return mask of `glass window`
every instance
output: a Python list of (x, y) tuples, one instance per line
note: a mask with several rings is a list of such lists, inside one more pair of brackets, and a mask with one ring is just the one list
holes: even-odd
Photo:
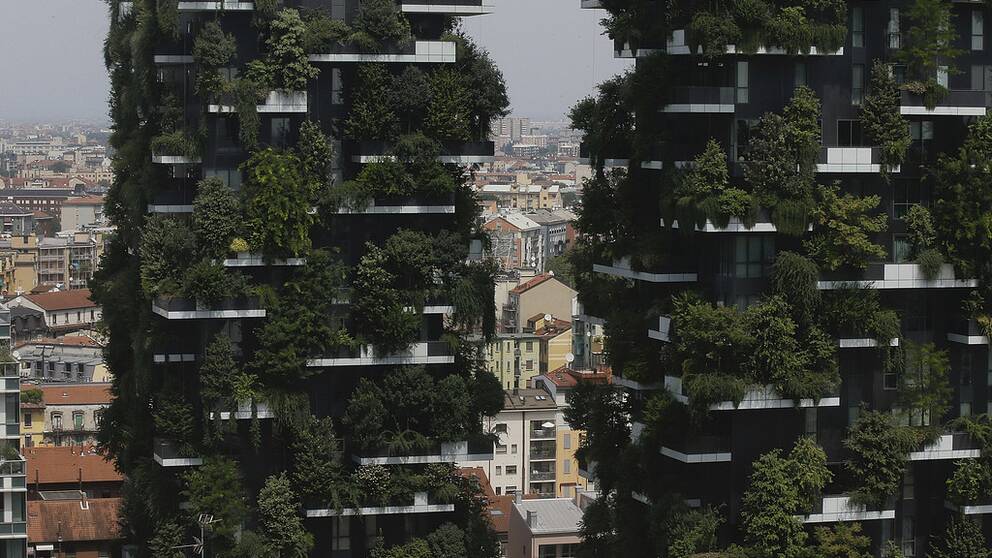
[(890, 8), (889, 11), (888, 34), (888, 46), (892, 49), (897, 49), (901, 48), (901, 40), (899, 16), (900, 17), (899, 8)]
[(910, 248), (911, 246), (907, 235), (903, 234), (897, 234), (893, 236), (893, 257), (895, 263), (903, 263), (911, 261)]
[(898, 219), (902, 218), (907, 214), (910, 207), (914, 204), (921, 203), (922, 201), (920, 185), (919, 181), (901, 180), (894, 181), (893, 196), (893, 218)]
[(540, 545), (538, 557), (541, 558), (557, 558), (557, 545)]
[(26, 428), (28, 428), (32, 427), (33, 415), (29, 412), (23, 414), (23, 423)]
[(508, 495), (515, 495), (517, 490), (516, 486), (512, 485), (510, 485), (505, 487), (505, 494)]
[(567, 432), (563, 434), (563, 448), (566, 449), (571, 449), (571, 433)]
[(507, 424), (503, 423), (497, 423), (494, 428), (494, 432), (499, 433), (506, 433), (507, 431)]
[(737, 61), (737, 72), (736, 103), (741, 104), (745, 104), (749, 102), (749, 90), (748, 67), (748, 61)]
[(971, 26), (971, 49), (974, 51), (980, 51), (984, 49), (984, 14), (982, 9), (976, 9), (972, 11)]
[(270, 122), (271, 140), (271, 144), (274, 146), (285, 147), (289, 144), (290, 128), (290, 118), (282, 117), (280, 118), (272, 118)]
[(518, 450), (518, 448), (517, 444), (511, 444), (511, 454), (517, 454)]
[(350, 550), (350, 517), (335, 517), (332, 522), (332, 529), (331, 550)]
[(938, 84), (945, 88), (949, 88), (949, 80), (948, 82), (949, 75), (949, 71), (948, 66), (939, 66), (937, 70), (937, 80)]
[(517, 466), (515, 465), (508, 465), (505, 467), (505, 471), (507, 475), (516, 475), (517, 473)]
[(864, 146), (864, 141), (861, 120), (837, 120), (838, 140), (837, 145), (843, 147)]
[(578, 544), (560, 544), (560, 549), (559, 558), (575, 558), (578, 554)]
[(526, 362), (526, 370), (530, 371), (533, 370), (534, 366), (534, 361), (530, 359), (529, 358)]
[(983, 65), (971, 65), (971, 79), (970, 84), (972, 90), (983, 91), (986, 89), (986, 80), (987, 66)]
[(816, 436), (817, 430), (817, 412), (816, 408), (807, 408), (805, 411), (805, 425), (804, 423), (805, 430), (805, 434), (812, 435)]
[(859, 106), (862, 104), (864, 95), (864, 64), (852, 64), (852, 80), (851, 101), (852, 105)]
[(864, 25), (863, 8), (859, 6), (854, 6), (851, 11), (852, 43), (852, 47), (864, 47)]
[(526, 351), (532, 351), (533, 349), (533, 341), (528, 341), (525, 343), (525, 347)]
[(61, 430), (63, 426), (62, 421), (62, 414), (59, 412), (55, 413), (52, 413), (51, 417), (52, 425), (54, 430)]
[(339, 105), (343, 104), (343, 86), (341, 70), (340, 68), (333, 68), (331, 71), (331, 105)]
[(564, 459), (562, 464), (563, 466), (563, 473), (566, 474), (570, 474), (571, 472), (572, 459)]
[(794, 87), (806, 86), (808, 78), (807, 75), (808, 68), (806, 62), (795, 62), (794, 81)]
[(770, 236), (738, 236), (735, 240), (735, 276), (739, 278), (758, 278), (763, 277), (768, 266), (774, 258), (774, 238)]
[(498, 475), (502, 475), (502, 466), (496, 466), (495, 469), (495, 475), (500, 476)]
[(79, 430), (83, 429), (84, 417), (83, 412), (78, 411), (73, 413), (73, 425), (74, 429)]
[(507, 452), (507, 446), (504, 444), (496, 444), (495, 449), (495, 453), (500, 454), (506, 454)]

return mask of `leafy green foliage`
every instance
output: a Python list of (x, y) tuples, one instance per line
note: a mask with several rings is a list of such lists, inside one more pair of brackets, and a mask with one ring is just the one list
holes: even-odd
[(201, 147), (198, 141), (191, 137), (181, 130), (175, 130), (177, 131), (167, 132), (154, 137), (151, 142), (151, 152), (156, 155), (173, 156), (182, 156), (192, 158), (196, 158), (200, 157)]
[(211, 535), (221, 539), (221, 544), (229, 544), (248, 516), (249, 511), (246, 501), (246, 496), (237, 462), (226, 457), (212, 457), (204, 460), (203, 465), (188, 471), (182, 476), (186, 486), (182, 491), (182, 495), (190, 503), (190, 512), (194, 517), (200, 514), (210, 514), (218, 521), (210, 527)]
[(182, 280), (181, 295), (203, 305), (210, 306), (218, 303), (226, 299), (244, 296), (248, 291), (246, 279), (242, 274), (228, 270), (218, 263), (203, 259), (189, 266)]
[(281, 558), (305, 558), (314, 545), (314, 537), (304, 526), (298, 511), (298, 505), (288, 479), (284, 473), (267, 477), (265, 484), (258, 494), (259, 528), (274, 556)]
[(724, 150), (716, 140), (710, 139), (705, 150), (695, 158), (689, 170), (677, 176), (673, 192), (675, 218), (686, 232), (691, 231), (693, 226), (704, 227), (708, 220), (718, 227), (726, 227), (731, 217), (736, 217), (749, 224), (755, 221), (757, 206), (750, 194), (741, 189), (729, 186), (729, 173)]
[(157, 402), (153, 414), (154, 427), (157, 434), (164, 438), (174, 441), (177, 445), (180, 455), (188, 456), (193, 453), (196, 426), (192, 407), (187, 401), (176, 395), (171, 394), (161, 397)]
[(876, 59), (872, 67), (869, 93), (865, 96), (861, 111), (861, 120), (866, 136), (873, 144), (881, 147), (881, 169), (884, 177), (888, 177), (888, 172), (895, 166), (900, 165), (905, 159), (906, 152), (911, 142), (909, 123), (901, 114), (900, 109), (901, 102), (899, 90), (888, 65)]
[(148, 541), (148, 547), (151, 558), (185, 558), (184, 551), (175, 547), (185, 544), (184, 535), (184, 529), (174, 520), (169, 520), (159, 524), (156, 529), (153, 538)]
[(460, 528), (453, 524), (449, 523), (445, 523), (426, 537), (426, 541), (430, 549), (431, 556), (437, 558), (459, 558), (467, 556), (467, 552), (465, 542), (465, 534)]
[(598, 86), (599, 94), (595, 97), (586, 97), (571, 108), (569, 115), (572, 128), (583, 132), (583, 140), (588, 150), (592, 164), (600, 173), (606, 160), (610, 155), (607, 151), (613, 149), (621, 152), (630, 149), (634, 126), (634, 116), (624, 101), (629, 94), (629, 76), (616, 76)]
[(193, 203), (192, 228), (198, 251), (205, 258), (223, 258), (228, 252), (232, 240), (240, 234), (241, 210), (240, 202), (236, 194), (218, 178), (208, 178), (198, 184), (196, 197)]
[[(421, 125), (425, 116), (425, 108), (433, 102), (432, 95), (432, 81), (424, 71), (413, 65), (405, 67), (402, 73), (393, 77), (392, 89), (395, 95), (396, 112), (403, 122), (405, 133), (411, 133)], [(463, 90), (462, 95), (466, 94)]]
[(394, 109), (393, 97), (390, 85), (390, 77), (384, 64), (364, 64), (359, 66), (353, 102), (349, 116), (345, 124), (345, 135), (353, 139), (360, 140), (382, 140), (389, 141), (395, 138), (399, 128), (399, 119)]
[(348, 40), (364, 49), (374, 52), (384, 46), (394, 45), (402, 47), (411, 41), (412, 37), (410, 25), (400, 10), (399, 5), (391, 0), (362, 0), (352, 24), (353, 33)]
[(716, 510), (708, 507), (689, 511), (676, 515), (669, 529), (671, 541), (668, 546), (668, 557), (673, 558), (689, 558), (703, 552), (714, 551), (718, 549), (717, 531), (724, 520)]
[(300, 138), (296, 146), (296, 150), (302, 164), (304, 177), (312, 183), (311, 191), (318, 192), (325, 190), (330, 184), (330, 173), (334, 155), (333, 149), (327, 137), (320, 128), (319, 124), (311, 120), (307, 120), (300, 126)]
[(908, 415), (909, 424), (919, 426), (939, 423), (949, 409), (953, 392), (948, 377), (950, 366), (947, 350), (938, 350), (933, 343), (919, 344), (907, 341), (906, 348), (905, 369), (899, 380), (898, 403), (902, 411)]
[(503, 74), (485, 49), (480, 48), (468, 35), (462, 32), (444, 35), (443, 39), (454, 41), (456, 45), (456, 61), (453, 67), (456, 74), (463, 82), (463, 87), (468, 93), (469, 119), (469, 127), (471, 135), (474, 139), (483, 140), (487, 139), (493, 119), (508, 116), (510, 103)]
[(918, 440), (912, 431), (897, 425), (893, 415), (878, 411), (864, 411), (849, 429), (844, 445), (854, 456), (846, 465), (852, 476), (861, 483), (852, 494), (852, 499), (857, 502), (877, 509), (899, 489), (905, 467), (907, 453), (916, 447)]
[(427, 105), (426, 116), (424, 124), (425, 130), (429, 136), (443, 140), (465, 141), (470, 138), (469, 126), (470, 122), (469, 92), (464, 86), (461, 78), (456, 71), (440, 68), (430, 73), (430, 87), (431, 93)]
[(802, 522), (796, 515), (808, 511), (810, 505), (822, 489), (833, 478), (826, 466), (826, 455), (810, 438), (802, 438), (787, 457), (782, 457), (778, 450), (764, 454), (754, 463), (748, 486), (742, 501), (742, 528), (745, 540), (760, 556), (800, 557), (807, 538)]
[(876, 195), (860, 197), (848, 193), (840, 194), (837, 185), (819, 188), (814, 215), (814, 233), (812, 238), (804, 242), (804, 246), (811, 258), (826, 270), (832, 271), (844, 268), (864, 270), (872, 259), (884, 259), (887, 254), (884, 248), (871, 240), (871, 235), (886, 231), (888, 219), (885, 214), (870, 215), (877, 207), (882, 199)]
[(343, 43), (352, 33), (351, 28), (344, 22), (333, 18), (323, 13), (317, 11), (306, 14), (303, 44), (304, 50), (308, 53), (321, 53), (330, 51), (334, 47)]
[(861, 523), (853, 523), (849, 524), (839, 523), (830, 528), (824, 527), (817, 527), (814, 531), (814, 536), (816, 540), (815, 550), (817, 558), (871, 558), (870, 548), (871, 544), (871, 537), (862, 534)]
[(947, 491), (947, 500), (959, 506), (981, 502), (984, 497), (992, 490), (992, 475), (987, 464), (975, 459), (962, 459), (955, 462), (955, 467), (953, 473), (946, 481)]
[(34, 404), (43, 403), (43, 390), (36, 388), (28, 388), (26, 389), (22, 389), (20, 393), (20, 402), (25, 403)]
[(282, 9), (270, 24), (270, 35), (266, 42), (268, 49), (265, 61), (273, 80), (268, 84), (277, 89), (298, 90), (305, 90), (309, 80), (315, 78), (319, 73), (318, 69), (309, 62), (308, 54), (304, 47), (306, 36), (306, 28), (296, 9)]
[(269, 257), (286, 257), (299, 255), (310, 248), (309, 228), (314, 220), (309, 210), (315, 202), (316, 196), (313, 183), (305, 179), (301, 161), (295, 154), (277, 151), (269, 148), (254, 153), (244, 166), (247, 178), (243, 188), (245, 219), (249, 245)]
[(992, 553), (979, 524), (975, 521), (967, 517), (954, 517), (950, 522), (940, 540), (932, 544), (927, 555), (934, 558), (988, 558)]
[(630, 429), (629, 422), (630, 404), (619, 391), (610, 386), (581, 382), (567, 396), (568, 405), (563, 416), (573, 429), (585, 431), (581, 445), (576, 454), (580, 459), (597, 462), (596, 476), (597, 486), (607, 493), (615, 487), (621, 476), (619, 465), (613, 458), (630, 443)]
[(791, 315), (796, 324), (803, 327), (812, 322), (820, 302), (820, 292), (817, 287), (818, 275), (818, 270), (815, 263), (803, 256), (793, 252), (785, 251), (778, 253), (774, 262), (770, 279), (773, 292), (782, 297), (792, 310)]
[(291, 384), (310, 375), (305, 364), (309, 358), (336, 354), (339, 349), (353, 347), (353, 341), (341, 324), (342, 314), (339, 298), (346, 283), (347, 268), (324, 251), (311, 251), (298, 275), (286, 283), (276, 302), (271, 305), (266, 322), (257, 334), (259, 345), (251, 360), (250, 369), (267, 382)]
[(336, 507), (342, 507), (351, 500), (347, 490), (342, 490), (346, 483), (345, 469), (340, 459), (342, 450), (341, 441), (336, 437), (332, 418), (317, 419), (311, 415), (295, 433), (292, 447), (293, 463), (294, 467), (291, 479), (294, 492), (307, 503), (330, 502)]
[(958, 41), (951, 6), (939, 0), (915, 0), (905, 16), (911, 22), (904, 36), (904, 45), (897, 54), (897, 59), (906, 65), (908, 75), (916, 79), (916, 83), (908, 84), (911, 91), (923, 93), (926, 106), (931, 109), (947, 93), (946, 89), (937, 83), (937, 74), (941, 66), (949, 65), (949, 72), (955, 71), (953, 65), (947, 64), (964, 52), (953, 45)]
[(421, 447), (427, 442), (426, 438), (413, 439), (412, 447), (406, 447), (406, 439), (400, 434), (417, 433), (441, 441), (464, 440), (467, 434), (478, 429), (475, 423), (479, 417), (463, 377), (451, 374), (437, 381), (421, 367), (403, 367), (390, 372), (379, 383), (362, 378), (349, 401), (344, 421), (351, 431), (353, 440), (360, 448), (375, 449), (383, 446), (396, 449), (400, 453)]
[(203, 94), (216, 94), (222, 92), (225, 84), (219, 70), (229, 66), (234, 60), (237, 53), (237, 44), (233, 35), (223, 31), (219, 21), (206, 22), (194, 41), (193, 50), (193, 57), (198, 69), (195, 87), (197, 92)]

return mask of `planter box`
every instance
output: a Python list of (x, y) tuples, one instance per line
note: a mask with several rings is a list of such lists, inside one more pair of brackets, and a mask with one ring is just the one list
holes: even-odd
[(334, 517), (380, 515), (439, 513), (454, 512), (454, 504), (431, 504), (427, 492), (419, 492), (414, 494), (413, 504), (400, 503), (396, 505), (353, 508), (344, 508), (340, 510), (325, 508), (309, 508), (304, 511), (307, 518)]
[(378, 355), (371, 345), (363, 346), (354, 351), (341, 351), (335, 355), (312, 359), (308, 361), (307, 366), (321, 368), (347, 366), (369, 366), (415, 364), (449, 364), (454, 363), (454, 355), (448, 343), (442, 341), (414, 342), (407, 350), (385, 355)]
[(457, 16), (475, 15), (492, 13), (495, 8), (495, 0), (401, 0), (401, 9), (405, 13), (451, 14)]
[(919, 265), (915, 263), (870, 263), (865, 270), (852, 270), (822, 273), (817, 287), (822, 290), (838, 289), (848, 285), (860, 288), (889, 289), (933, 288), (973, 288), (978, 285), (975, 279), (956, 279), (953, 267), (949, 264), (944, 264), (936, 278), (931, 280), (925, 278)]
[[(291, 114), (295, 113), (304, 114), (308, 113), (308, 99), (306, 91), (273, 90), (268, 93), (264, 103), (255, 106), (259, 114)], [(221, 114), (237, 113), (236, 107), (228, 104), (209, 104), (207, 112)]]
[(492, 459), (494, 454), (494, 445), (492, 440), (481, 435), (467, 440), (452, 442), (433, 442), (430, 447), (417, 449), (401, 455), (393, 454), (386, 448), (358, 450), (352, 454), (353, 461), (360, 465), (404, 465), (438, 463), (452, 463), (474, 461), (487, 461)]
[(901, 104), (900, 111), (902, 115), (953, 116), (983, 116), (986, 112), (986, 107), (990, 104), (989, 93), (985, 91), (959, 90), (952, 90), (931, 110), (924, 105), (922, 96), (905, 90), (901, 92)]
[[(823, 173), (877, 173), (881, 172), (882, 149), (877, 147), (821, 147), (816, 172)], [(901, 168), (897, 165), (890, 169), (891, 172), (898, 172)]]
[(886, 509), (878, 510), (869, 510), (864, 506), (852, 504), (850, 497), (845, 495), (825, 496), (817, 501), (811, 513), (800, 517), (804, 523), (822, 523), (845, 522), (891, 519), (895, 518), (894, 506), (885, 506)]
[(440, 41), (416, 41), (409, 46), (403, 48), (384, 46), (376, 53), (362, 52), (352, 45), (336, 45), (322, 53), (309, 55), (310, 62), (319, 63), (362, 63), (369, 62), (392, 63), (454, 63), (456, 59), (456, 46), (454, 42)]
[(153, 456), (155, 460), (160, 466), (167, 467), (179, 467), (198, 466), (203, 464), (203, 457), (190, 456), (182, 454), (179, 450), (177, 445), (171, 440), (156, 437), (153, 441), (154, 447)]
[(981, 457), (981, 447), (970, 438), (966, 433), (948, 433), (942, 435), (934, 442), (923, 447), (919, 450), (910, 453), (908, 457), (909, 461), (922, 461), (973, 458)]
[(251, 318), (263, 318), (267, 315), (265, 309), (260, 308), (260, 303), (258, 297), (248, 297), (227, 299), (209, 307), (201, 305), (190, 299), (177, 297), (157, 297), (152, 304), (152, 310), (156, 314), (170, 320), (197, 319), (228, 319)]
[[(460, 164), (469, 164), (490, 162), (494, 160), (495, 144), (489, 141), (470, 141), (466, 142), (454, 141), (440, 141), (441, 148), (438, 160), (443, 163)], [(351, 160), (358, 163), (368, 163), (394, 159), (392, 146), (386, 142), (374, 140), (364, 140), (351, 143), (353, 155)]]

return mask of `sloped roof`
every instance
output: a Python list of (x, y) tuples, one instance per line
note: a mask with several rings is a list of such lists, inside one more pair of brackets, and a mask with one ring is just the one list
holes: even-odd
[(82, 308), (94, 308), (98, 306), (90, 299), (91, 293), (90, 289), (73, 289), (71, 290), (33, 294), (23, 295), (30, 301), (47, 311), (53, 311)]
[(552, 273), (543, 273), (519, 285), (511, 290), (510, 293), (517, 294), (521, 294), (555, 277)]
[(611, 375), (609, 367), (595, 371), (579, 371), (573, 370), (566, 364), (546, 374), (545, 377), (558, 387), (574, 387), (580, 382), (611, 383)]
[(107, 541), (119, 538), (118, 527), (118, 512), (121, 502), (121, 498), (103, 498), (99, 499), (77, 500), (33, 500), (28, 502), (28, 540), (30, 544), (47, 543), (57, 543), (60, 539), (64, 542), (95, 541)]
[(528, 511), (533, 512), (533, 522), (528, 529), (535, 534), (573, 534), (578, 535), (579, 524), (582, 519), (583, 512), (571, 498), (555, 498), (553, 499), (533, 499), (520, 502), (514, 502), (515, 513), (519, 513), (521, 517), (526, 519)]
[(509, 519), (508, 514), (513, 500), (512, 496), (497, 496), (494, 491), (486, 475), (485, 470), (481, 467), (461, 467), (456, 471), (463, 477), (473, 477), (477, 479), (484, 495), (488, 502), (487, 510), (493, 530), (497, 533), (507, 534)]
[(63, 206), (69, 206), (78, 205), (82, 206), (87, 205), (103, 205), (105, 199), (101, 196), (83, 196), (85, 197), (74, 198), (66, 200), (63, 204)]
[(92, 447), (67, 446), (59, 447), (37, 447), (23, 448), (22, 453), (27, 461), (25, 467), (27, 482), (34, 487), (35, 482), (41, 485), (54, 484), (77, 483), (82, 478), (83, 483), (92, 482), (123, 482), (123, 477), (115, 468), (113, 463), (94, 451)]
[(62, 384), (22, 385), (22, 389), (40, 389), (43, 393), (43, 400), (46, 406), (55, 405), (109, 405), (111, 400), (110, 383), (88, 383), (84, 384)]

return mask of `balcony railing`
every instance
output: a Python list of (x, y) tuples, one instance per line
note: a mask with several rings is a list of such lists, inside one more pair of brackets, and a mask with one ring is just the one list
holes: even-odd
[(531, 439), (555, 439), (556, 435), (556, 429), (553, 427), (549, 428), (531, 428), (529, 432)]
[(414, 494), (412, 504), (409, 500), (403, 501), (390, 502), (385, 505), (365, 506), (358, 508), (333, 509), (326, 507), (315, 507), (307, 506), (305, 513), (307, 518), (350, 516), (390, 515), (405, 514), (438, 513), (454, 512), (454, 504), (434, 502), (428, 492), (418, 492)]
[[(467, 142), (451, 141), (441, 141), (438, 160), (447, 163), (474, 162), (485, 162), (493, 158), (495, 150), (495, 142), (485, 141), (471, 141)], [(388, 142), (380, 141), (360, 141), (351, 144), (354, 155), (353, 159), (357, 162), (369, 162), (393, 157), (392, 147)]]
[(266, 310), (261, 308), (259, 297), (243, 297), (226, 299), (209, 306), (202, 305), (191, 299), (178, 297), (169, 297), (161, 296), (154, 299), (152, 306), (153, 312), (167, 319), (224, 319), (265, 317)]
[(353, 453), (353, 460), (361, 465), (377, 464), (382, 465), (444, 463), (491, 460), (494, 453), (494, 444), (492, 438), (482, 435), (469, 437), (465, 440), (452, 442), (443, 442), (433, 441), (427, 446), (404, 451), (400, 451), (386, 447), (356, 449)]
[(531, 482), (550, 481), (555, 481), (555, 471), (531, 471), (530, 478)]
[(901, 114), (941, 114), (966, 116), (971, 115), (984, 115), (987, 106), (992, 105), (990, 92), (982, 90), (950, 90), (944, 98), (939, 101), (933, 110), (927, 109), (923, 101), (922, 95), (903, 90), (901, 94)]
[(202, 465), (203, 461), (202, 457), (198, 457), (191, 451), (183, 451), (179, 444), (172, 440), (161, 438), (154, 438), (153, 443), (154, 447), (153, 456), (156, 462), (163, 467), (174, 467), (197, 466)]
[(538, 447), (532, 446), (530, 450), (530, 459), (537, 460), (554, 459), (556, 455), (555, 447), (551, 446), (547, 447), (541, 446)]
[(735, 88), (722, 86), (676, 86), (671, 88), (669, 104), (700, 104), (735, 105)]

